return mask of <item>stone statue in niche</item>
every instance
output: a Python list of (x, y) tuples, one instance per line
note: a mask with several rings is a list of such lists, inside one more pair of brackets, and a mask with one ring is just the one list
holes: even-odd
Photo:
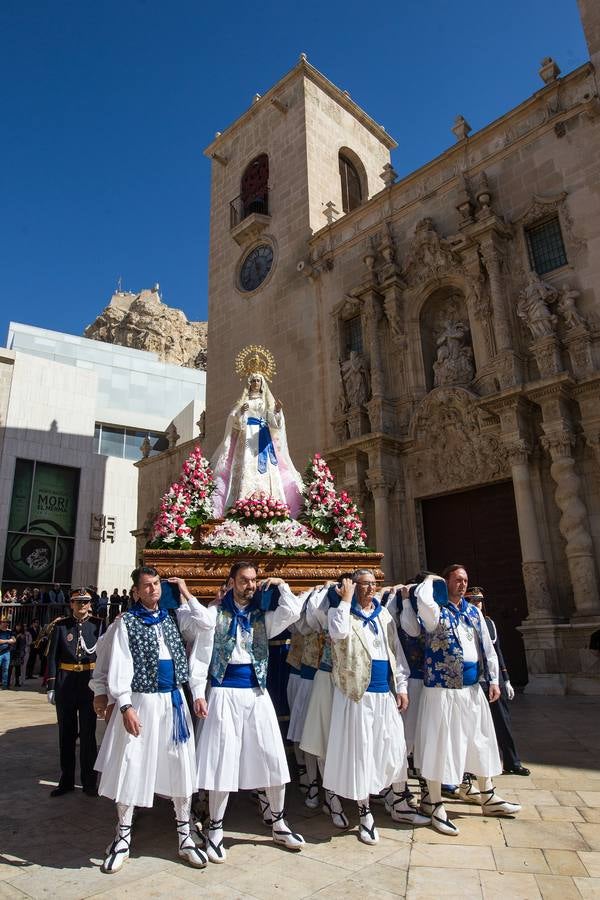
[(434, 380), (434, 387), (445, 385), (470, 383), (474, 376), (473, 353), (468, 341), (469, 335), (468, 326), (463, 322), (448, 318), (445, 323), (436, 341), (436, 358), (433, 364)]
[(350, 351), (349, 359), (340, 363), (341, 374), (343, 385), (344, 399), (349, 407), (359, 407), (363, 405), (368, 401), (370, 392), (370, 382), (369, 375), (364, 357), (356, 351)]
[(553, 334), (557, 319), (555, 315), (550, 312), (549, 305), (558, 299), (558, 291), (552, 286), (543, 281), (533, 270), (529, 275), (528, 283), (520, 293), (517, 305), (517, 315), (523, 320), (534, 339), (545, 337)]
[(568, 330), (587, 325), (586, 321), (577, 309), (575, 302), (580, 295), (579, 291), (570, 288), (569, 284), (565, 284), (562, 288), (558, 297), (557, 304), (557, 310), (564, 322)]

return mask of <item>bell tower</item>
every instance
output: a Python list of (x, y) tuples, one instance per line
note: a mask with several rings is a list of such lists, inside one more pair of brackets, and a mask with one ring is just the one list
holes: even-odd
[(235, 356), (247, 344), (264, 344), (275, 356), (278, 371), (271, 388), (285, 409), (290, 450), (300, 471), (305, 458), (326, 441), (325, 402), (321, 397), (325, 354), (323, 314), (316, 293), (305, 276), (310, 269), (307, 243), (312, 234), (380, 192), (385, 187), (380, 176), (396, 143), (353, 100), (310, 65), (303, 54), (296, 66), (263, 96), (256, 95), (250, 108), (212, 142), (204, 154), (212, 160), (210, 226), (207, 403), (207, 452), (212, 453), (221, 438), (228, 413), (241, 391), (233, 369)]

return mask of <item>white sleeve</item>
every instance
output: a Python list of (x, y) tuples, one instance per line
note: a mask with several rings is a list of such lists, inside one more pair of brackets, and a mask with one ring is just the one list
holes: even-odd
[(418, 615), (421, 620), (426, 631), (430, 633), (436, 630), (439, 623), (440, 615), (440, 608), (433, 596), (433, 580), (428, 576), (424, 581), (417, 585), (415, 591), (417, 602)]
[(490, 678), (490, 684), (499, 685), (499, 669), (498, 658), (489, 633), (485, 619), (481, 611), (477, 610), (479, 615), (481, 631), (483, 642), (483, 650), (487, 660), (488, 670)]
[[(116, 622), (112, 622), (109, 626), (104, 634), (100, 636), (96, 649), (96, 663), (88, 686), (95, 696), (109, 695), (108, 684), (108, 672), (113, 641), (116, 628)], [(113, 700), (109, 696), (109, 703)]]
[(346, 638), (350, 634), (351, 626), (350, 616), (351, 612), (351, 603), (346, 601), (341, 601), (338, 607), (330, 608), (328, 612), (328, 628), (330, 636), (333, 641), (340, 641)]
[(304, 601), (306, 597), (306, 592), (296, 597), (286, 583), (282, 583), (278, 585), (280, 594), (278, 606), (274, 611), (267, 612), (265, 616), (265, 620), (267, 636), (270, 639), (275, 637), (289, 627), (292, 623), (297, 622), (300, 618)]
[(395, 647), (396, 667), (396, 693), (401, 693), (406, 694), (408, 689), (407, 687), (408, 679), (410, 676), (410, 669), (401, 643), (395, 631)]
[(198, 632), (215, 629), (217, 606), (206, 607), (195, 598), (191, 597), (189, 600), (181, 603), (176, 612), (177, 620), (180, 632), (185, 642), (193, 642)]
[(400, 626), (405, 633), (412, 637), (418, 637), (421, 632), (421, 627), (416, 614), (409, 598), (403, 599), (402, 608), (400, 615)]
[(121, 619), (115, 622), (115, 631), (111, 649), (108, 670), (108, 692), (115, 700), (118, 707), (131, 703), (131, 687), (134, 671), (125, 622)]
[(397, 592), (393, 592), (392, 596), (385, 607), (390, 614), (395, 623), (398, 624), (399, 622), (399, 614), (398, 607)]
[(198, 631), (194, 640), (188, 662), (189, 670), (189, 684), (193, 700), (204, 699), (214, 644), (214, 627), (211, 631), (206, 629)]
[(327, 613), (329, 606), (329, 602), (327, 598), (327, 592), (328, 588), (323, 587), (314, 590), (309, 596), (306, 604), (305, 613), (305, 617), (307, 625), (313, 632), (319, 632), (327, 630)]

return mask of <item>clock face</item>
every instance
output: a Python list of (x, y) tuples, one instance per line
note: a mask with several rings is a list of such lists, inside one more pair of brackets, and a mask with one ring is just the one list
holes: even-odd
[(268, 244), (261, 244), (253, 249), (246, 257), (242, 264), (240, 272), (240, 286), (243, 291), (249, 292), (258, 288), (268, 275), (272, 267), (273, 261), (273, 248)]

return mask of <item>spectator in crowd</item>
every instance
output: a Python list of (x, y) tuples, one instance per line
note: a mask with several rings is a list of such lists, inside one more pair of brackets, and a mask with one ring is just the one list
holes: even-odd
[(12, 647), (16, 642), (8, 618), (4, 617), (0, 619), (0, 680), (2, 689), (8, 689), (9, 685), (9, 674), (11, 651)]
[(40, 656), (39, 646), (37, 646), (41, 631), (39, 619), (35, 618), (31, 623), (27, 630), (30, 637), (29, 648), (29, 652), (27, 657), (25, 675), (25, 681), (34, 677), (34, 669), (36, 660), (40, 658), (40, 666), (39, 675), (42, 675), (43, 660)]
[[(4, 604), (10, 604), (15, 602), (16, 598), (16, 591), (13, 589), (8, 589), (3, 593), (1, 602)], [(12, 594), (14, 590), (14, 595)]]
[(109, 598), (110, 604), (120, 604), (121, 600), (121, 596), (118, 588), (116, 586)]
[(103, 618), (107, 618), (109, 600), (108, 595), (106, 590), (102, 590), (100, 596), (97, 601), (96, 606), (96, 613), (99, 617)]
[(47, 602), (54, 605), (66, 604), (66, 600), (65, 595), (59, 583), (54, 583), (51, 589), (47, 593)]
[(14, 679), (15, 687), (21, 687), (21, 674), (25, 659), (26, 647), (26, 638), (24, 628), (21, 623), (15, 624), (13, 632), (14, 642), (11, 647), (10, 654), (10, 664), (8, 680), (8, 686), (10, 687), (14, 672)]

